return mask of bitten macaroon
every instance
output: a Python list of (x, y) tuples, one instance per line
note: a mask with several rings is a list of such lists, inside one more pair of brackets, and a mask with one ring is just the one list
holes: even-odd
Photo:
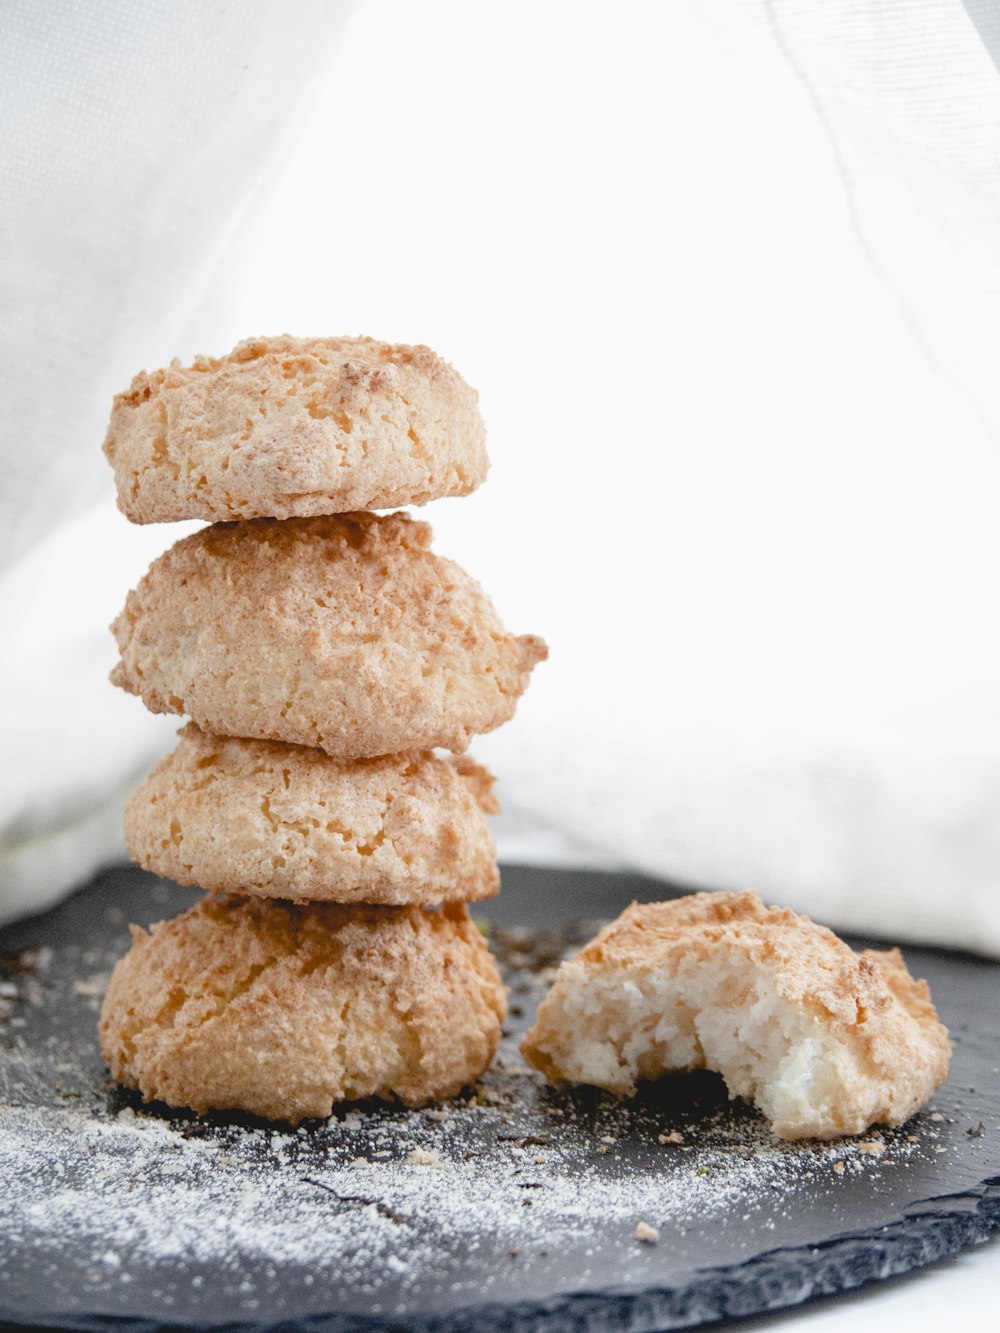
[(755, 1103), (781, 1139), (826, 1138), (859, 1134), (873, 1124), (899, 1125), (921, 1107), (948, 1076), (951, 1044), (931, 1002), (926, 982), (912, 979), (898, 950), (855, 952), (829, 930), (789, 910), (766, 906), (752, 893), (701, 893), (665, 902), (632, 905), (572, 959), (562, 964), (521, 1047), (526, 1059), (549, 1078), (592, 1084), (621, 1095), (632, 1095), (638, 1081), (670, 1072), (706, 1068), (722, 1074), (730, 1094)]

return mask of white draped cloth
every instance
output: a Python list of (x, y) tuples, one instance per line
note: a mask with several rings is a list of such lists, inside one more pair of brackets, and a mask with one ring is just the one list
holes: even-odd
[(0, 139), (2, 147), (0, 602), (4, 641), (0, 698), (0, 919), (40, 909), (123, 856), (120, 820), (124, 796), (170, 743), (179, 719), (155, 718), (105, 682), (115, 651), (106, 627), (147, 562), (185, 528), (132, 529), (113, 509), (111, 475), (99, 452), (111, 397), (136, 372), (264, 332), (357, 333), (434, 345), (480, 388), (494, 470), (477, 496), (428, 506), (438, 548), (482, 579), (512, 630), (542, 633), (552, 646), (512, 723), (472, 747), (500, 776), (499, 850), (507, 860), (634, 868), (690, 887), (751, 888), (845, 929), (1000, 953), (1000, 523), (1000, 90), (998, 26), (988, 5), (945, 0), (781, 0), (653, 3), (429, 4), (155, 0), (138, 12), (122, 0), (11, 2), (0, 16)]

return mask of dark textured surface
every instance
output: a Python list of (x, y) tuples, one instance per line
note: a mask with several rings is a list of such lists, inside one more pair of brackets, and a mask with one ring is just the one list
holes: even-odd
[[(518, 1065), (515, 1045), (543, 985), (536, 969), (635, 898), (666, 897), (670, 890), (646, 880), (508, 868), (501, 898), (476, 910), (496, 923), (531, 933), (495, 933), (512, 988), (513, 1013), (504, 1056), (469, 1105), (458, 1103), (437, 1117), (370, 1106), (294, 1134), (223, 1116), (204, 1121), (149, 1107), (108, 1084), (96, 1046), (95, 1011), (106, 970), (127, 945), (126, 919), (147, 922), (180, 910), (197, 896), (124, 868), (105, 875), (58, 909), (0, 932), (0, 1180), (18, 1171), (25, 1208), (0, 1200), (0, 1321), (91, 1329), (130, 1326), (461, 1329), (663, 1329), (784, 1307), (923, 1265), (983, 1239), (1000, 1226), (1000, 1064), (995, 1027), (1000, 966), (964, 955), (908, 948), (910, 969), (926, 978), (957, 1045), (952, 1078), (928, 1109), (900, 1130), (885, 1133), (878, 1155), (859, 1154), (855, 1145), (782, 1149), (748, 1109), (728, 1102), (711, 1076), (663, 1080), (626, 1105), (593, 1091), (552, 1092)], [(128, 1142), (133, 1107), (147, 1129), (163, 1130), (163, 1199), (183, 1187), (202, 1202), (189, 1244), (170, 1250), (121, 1225), (110, 1265), (93, 1230), (59, 1210), (67, 1180), (99, 1182), (105, 1219), (120, 1189), (123, 1220), (133, 1196), (129, 1162), (108, 1152), (123, 1107)], [(210, 1212), (232, 1198), (233, 1171), (292, 1215), (314, 1240), (329, 1227), (329, 1256), (307, 1245), (268, 1258), (237, 1231), (214, 1253), (197, 1239), (230, 1220)], [(434, 1192), (448, 1176), (405, 1167), (406, 1151), (416, 1142), (438, 1150), (446, 1167), (468, 1164), (467, 1215), (435, 1218)], [(213, 1193), (204, 1161), (217, 1150), (227, 1155), (226, 1191)], [(660, 1227), (660, 1244), (643, 1246), (632, 1235), (638, 1220)], [(379, 1268), (387, 1234), (409, 1267)], [(142, 1162), (157, 1161), (159, 1138), (145, 1134)], [(364, 1181), (349, 1194), (330, 1185), (345, 1179)], [(568, 1198), (580, 1212), (575, 1221), (560, 1214)], [(413, 1176), (428, 1183), (426, 1199), (414, 1194)], [(358, 1260), (358, 1246), (371, 1243), (371, 1263)], [(681, 1146), (660, 1144), (663, 1133), (679, 1135)], [(142, 1186), (157, 1205), (157, 1181)], [(580, 916), (592, 924), (563, 927)]]

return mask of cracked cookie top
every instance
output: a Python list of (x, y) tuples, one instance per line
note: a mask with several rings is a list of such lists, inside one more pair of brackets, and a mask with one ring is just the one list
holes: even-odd
[(321, 515), (420, 504), (437, 497), (466, 495), (485, 480), (488, 462), (477, 394), (450, 365), (425, 346), (392, 345), (369, 338), (297, 338), (286, 336), (248, 339), (223, 358), (198, 357), (189, 367), (176, 362), (152, 373), (141, 372), (115, 400), (103, 449), (114, 470), (120, 510), (135, 523), (189, 519), (220, 520)]
[(190, 723), (181, 730), (178, 747), (158, 765), (130, 800), (125, 813), (125, 840), (131, 857), (157, 875), (205, 889), (300, 901), (363, 902), (394, 905), (468, 901), (492, 897), (500, 887), (493, 840), (485, 815), (499, 810), (492, 792), (493, 777), (469, 757), (439, 757), (425, 750), (349, 762), (336, 760), (316, 749), (288, 744), (212, 736)]
[(151, 711), (186, 713), (207, 732), (315, 746), (342, 760), (439, 747), (462, 753), (473, 735), (498, 727), (512, 716), (534, 666), (548, 654), (540, 638), (508, 634), (483, 589), (456, 565), (429, 550), (430, 527), (401, 515), (362, 514), (217, 524), (182, 539), (155, 561), (112, 626), (122, 655), (111, 680), (140, 697)]
[(277, 1121), (329, 1116), (336, 1102), (377, 1096), (415, 1106), (452, 1096), (479, 1077), (494, 1055), (506, 1010), (505, 992), (489, 949), (461, 903), (435, 909), (314, 903), (299, 905), (268, 899), (207, 896), (183, 915), (145, 930), (132, 926), (133, 946), (113, 971), (99, 1020), (102, 1051), (115, 1078), (151, 1099), (198, 1111), (239, 1109)]

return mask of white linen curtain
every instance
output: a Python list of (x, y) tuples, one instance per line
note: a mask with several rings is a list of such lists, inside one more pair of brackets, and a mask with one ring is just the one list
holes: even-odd
[(111, 396), (134, 372), (267, 331), (358, 333), (432, 343), (481, 389), (495, 469), (476, 497), (429, 507), (439, 547), (479, 576), (513, 629), (544, 633), (553, 647), (511, 724), (472, 747), (501, 776), (500, 854), (561, 864), (628, 866), (694, 886), (753, 888), (841, 927), (1000, 953), (1000, 638), (995, 627), (1000, 485), (1000, 89), (998, 25), (990, 6), (953, 0), (720, 0), (714, 3), (366, 3), (273, 5), (244, 0), (219, 10), (173, 0), (99, 3), (8, 4), (0, 17), (0, 135), (6, 167), (0, 300), (3, 400), (0, 603), (5, 642), (0, 710), (0, 917), (37, 909), (121, 856), (120, 805), (126, 790), (168, 744), (175, 726), (105, 684), (114, 651), (105, 627), (146, 562), (183, 529), (130, 529), (110, 505), (111, 476), (98, 452)]

